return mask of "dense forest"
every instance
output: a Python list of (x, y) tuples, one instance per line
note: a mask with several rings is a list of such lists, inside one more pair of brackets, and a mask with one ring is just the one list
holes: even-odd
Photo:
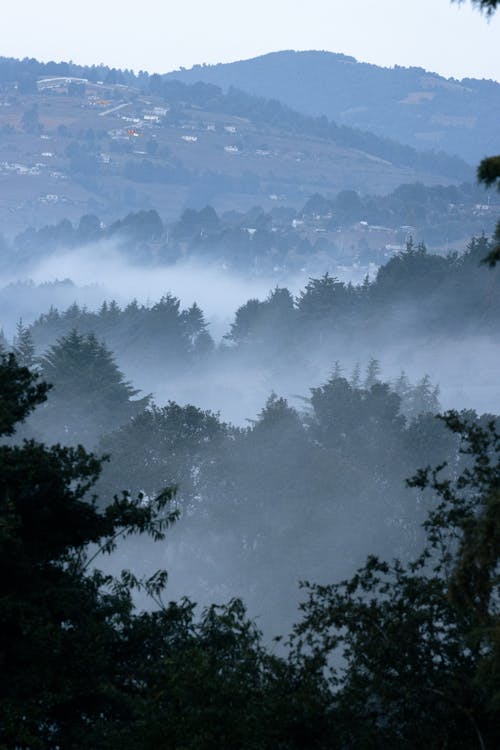
[[(249, 299), (236, 312), (219, 355), (230, 356), (233, 351), (257, 358), (265, 352), (276, 360), (288, 352), (300, 358), (302, 348), (304, 356), (310, 358), (318, 347), (329, 351), (329, 345), (336, 341), (362, 340), (397, 334), (409, 338), (424, 334), (429, 337), (440, 335), (462, 337), (469, 332), (495, 335), (498, 329), (499, 306), (496, 291), (498, 280), (481, 262), (491, 248), (491, 242), (484, 236), (472, 239), (463, 254), (452, 253), (446, 256), (429, 253), (424, 246), (408, 242), (405, 250), (399, 252), (379, 268), (374, 278), (357, 285), (340, 281), (328, 273), (316, 278), (312, 276), (296, 297), (286, 288), (274, 287), (265, 300)], [(82, 333), (93, 333), (120, 358), (129, 350), (141, 361), (153, 358), (169, 367), (203, 355), (212, 355), (214, 347), (203, 312), (195, 301), (188, 309), (181, 309), (180, 300), (169, 292), (155, 304), (145, 305), (132, 301), (123, 309), (115, 301), (104, 302), (99, 310), (93, 311), (74, 304), (62, 311), (53, 308), (36, 319), (29, 328), (37, 349), (42, 349), (73, 328)], [(12, 286), (13, 293), (22, 286)]]
[[(144, 474), (129, 478), (130, 487), (148, 482), (150, 494), (124, 494), (106, 502), (106, 474), (101, 481), (101, 500), (87, 499), (101, 471), (99, 460), (80, 447), (75, 449), (10, 438), (19, 422), (46, 403), (48, 387), (10, 354), (0, 363), (2, 447), (2, 567), (11, 571), (2, 591), (1, 694), (2, 741), (5, 747), (157, 747), (277, 747), (290, 748), (401, 747), (402, 737), (407, 747), (494, 747), (498, 744), (497, 681), (498, 454), (499, 440), (494, 420), (450, 412), (438, 423), (429, 412), (405, 421), (397, 392), (380, 383), (350, 381), (334, 373), (329, 383), (312, 391), (307, 412), (302, 418), (281, 399), (271, 397), (254, 426), (241, 433), (221, 424), (214, 415), (170, 405), (145, 411), (107, 441), (120, 460), (118, 473), (123, 484), (130, 450)], [(112, 553), (121, 537), (127, 537), (136, 555), (152, 553), (130, 535), (147, 534), (160, 545), (181, 512), (189, 521), (185, 540), (174, 550), (189, 559), (209, 548), (202, 569), (213, 568), (221, 549), (238, 552), (228, 569), (239, 585), (246, 572), (265, 603), (287, 592), (275, 557), (280, 545), (301, 569), (316, 573), (308, 558), (317, 551), (338, 558), (339, 551), (350, 563), (360, 527), (372, 527), (371, 542), (392, 532), (397, 541), (389, 563), (374, 555), (342, 584), (304, 583), (301, 617), (279, 650), (266, 644), (238, 598), (197, 611), (189, 598), (164, 604), (166, 574), (159, 569), (142, 577), (125, 571), (117, 578), (92, 567), (101, 554)], [(423, 493), (396, 505), (387, 484), (387, 471), (397, 452), (402, 473), (410, 461), (449, 456), (449, 466), (419, 471), (409, 484)], [(273, 479), (279, 469), (292, 479), (298, 460), (311, 466), (312, 474), (303, 476), (273, 492)], [(126, 402), (132, 395), (115, 371), (108, 394), (110, 403)], [(154, 611), (134, 611), (132, 591), (144, 592), (155, 604)], [(163, 484), (167, 477), (184, 484), (179, 498)], [(80, 338), (80, 347), (97, 358), (95, 340)], [(215, 502), (209, 502), (208, 484), (216, 480)], [(354, 451), (362, 454), (363, 468), (353, 466)], [(76, 333), (58, 346), (76, 346)], [(405, 385), (413, 403), (419, 390)], [(325, 531), (333, 527), (336, 544)], [(200, 552), (199, 537), (209, 542)], [(47, 365), (58, 359), (53, 349)], [(405, 557), (393, 558), (399, 548)]]
[[(267, 293), (247, 299), (235, 309), (224, 303), (228, 315), (214, 328), (212, 307), (209, 314), (184, 290), (183, 301), (160, 282), (157, 301), (133, 299), (121, 304), (111, 298), (103, 302), (99, 287), (79, 287), (68, 280), (49, 283), (16, 282), (1, 290), (4, 311), (13, 317), (7, 336), (29, 336), (34, 353), (22, 362), (29, 365), (73, 330), (81, 336), (94, 335), (99, 344), (104, 343), (134, 386), (162, 403), (172, 400), (222, 411), (225, 420), (242, 424), (246, 418), (254, 418), (272, 391), (289, 398), (303, 395), (329, 378), (336, 360), (349, 373), (358, 365), (365, 368), (372, 357), (380, 359), (384, 380), (394, 380), (404, 369), (415, 382), (428, 373), (441, 386), (445, 405), (490, 410), (496, 394), (494, 354), (498, 339), (498, 311), (497, 277), (481, 262), (493, 244), (484, 236), (472, 239), (462, 254), (436, 255), (409, 241), (405, 249), (396, 253), (371, 277), (359, 283), (341, 281), (329, 272), (311, 278), (297, 289), (275, 285)], [(187, 290), (195, 285), (209, 298), (228, 292), (235, 279), (229, 274), (224, 288), (224, 270), (215, 270), (210, 277), (201, 260), (164, 283), (178, 283), (184, 277)], [(132, 283), (125, 281), (129, 289), (151, 280), (140, 281), (144, 266), (137, 260), (131, 267)], [(84, 301), (57, 307), (50, 301), (74, 299), (78, 293)], [(136, 254), (138, 245), (128, 239), (122, 257)], [(119, 291), (122, 271), (113, 261), (118, 282), (114, 287)], [(17, 313), (20, 330), (16, 334), (12, 323)], [(482, 357), (483, 368), (474, 367), (474, 359)]]
[[(208, 173), (180, 162), (152, 137), (128, 160), (137, 131), (127, 123), (127, 135), (76, 131), (54, 118), (76, 188), (92, 184), (99, 195), (101, 174), (110, 166), (120, 219), (91, 208), (79, 218), (35, 220), (25, 229), (0, 236), (0, 578), (0, 750), (423, 750), (494, 750), (500, 746), (500, 395), (498, 383), (500, 224), (491, 226), (496, 201), (483, 201), (483, 187), (500, 186), (500, 157), (483, 158), (478, 170), (479, 186), (470, 185), (468, 165), (447, 153), (425, 152), (232, 87), (229, 80), (187, 84), (168, 76), (97, 66), (0, 58), (0, 91), (6, 108), (43, 90), (44, 77), (66, 79), (62, 90), (46, 92), (68, 114), (90, 83), (109, 88), (109, 101), (100, 87), (82, 106), (90, 123), (142, 101), (150, 134), (169, 120), (191, 134), (174, 137), (187, 149), (197, 142), (192, 119), (216, 109), (262, 129), (278, 127), (365, 151), (371, 159), (436, 171), (456, 177), (454, 186), (407, 183), (378, 196), (352, 189), (312, 194), (300, 208), (285, 206), (274, 193), (265, 208), (242, 202), (217, 212), (197, 191), (201, 183), (243, 193), (259, 178), (246, 172)], [(382, 116), (365, 83), (374, 74), (400, 98), (416, 78), (427, 92), (430, 79), (420, 69), (385, 71), (338, 54), (334, 63), (350, 67), (345, 84), (358, 78), (371, 126)], [(118, 180), (125, 175), (131, 182), (174, 186), (199, 180), (182, 212), (172, 221), (147, 201), (129, 213)], [(51, 138), (40, 125), (36, 104), (0, 127), (4, 150), (15, 132), (28, 150)], [(431, 79), (451, 107), (458, 85), (464, 108), (498, 85)], [(3, 175), (64, 182), (66, 173), (2, 161)], [(204, 69), (207, 75), (247, 74), (256, 61)], [(238, 140), (237, 128), (220, 120), (206, 131)], [(327, 53), (305, 53), (322, 70), (333, 61)], [(115, 137), (116, 164), (98, 144)], [(500, 0), (471, 0), (492, 14)], [(45, 194), (43, 206), (59, 203), (59, 195)], [(347, 107), (346, 90), (339, 90), (338, 107)], [(240, 153), (233, 140), (223, 153)], [(465, 230), (471, 239), (458, 250)]]
[[(463, 254), (434, 255), (411, 242), (361, 285), (341, 282), (327, 273), (309, 281), (297, 295), (277, 286), (264, 300), (251, 299), (239, 307), (222, 341), (213, 340), (203, 311), (195, 302), (185, 309), (171, 292), (154, 304), (106, 302), (96, 311), (73, 304), (65, 310), (52, 309), (27, 326), (20, 321), (12, 343), (2, 338), (1, 388), (2, 564), (17, 572), (2, 595), (2, 741), (6, 747), (126, 747), (328, 748), (421, 746), (494, 747), (499, 740), (496, 718), (498, 516), (498, 417), (465, 409), (440, 416), (439, 387), (426, 375), (413, 382), (404, 372), (387, 381), (376, 358), (349, 369), (335, 359), (391, 339), (450, 341), (480, 334), (496, 339), (498, 333), (497, 276), (482, 263), (492, 246), (485, 236), (472, 239)], [(272, 391), (247, 424), (232, 424), (210, 409), (170, 400), (163, 404), (134, 386), (143, 370), (168, 383), (195, 376), (202, 386), (219, 369), (238, 379), (251, 370), (272, 372), (286, 389), (286, 375), (298, 370), (311, 384), (292, 400)], [(318, 357), (330, 362), (328, 375), (320, 382), (314, 364)], [(162, 230), (153, 214), (144, 218)]]
[[(310, 280), (296, 297), (286, 288), (275, 287), (264, 300), (250, 299), (237, 310), (226, 334), (218, 342), (211, 336), (205, 314), (196, 302), (183, 309), (179, 299), (169, 293), (153, 304), (105, 302), (95, 311), (73, 304), (65, 310), (50, 309), (28, 326), (19, 321), (12, 346), (18, 362), (54, 386), (46, 401), (19, 431), (20, 436), (50, 443), (80, 444), (108, 457), (97, 485), (98, 496), (108, 498), (118, 489), (152, 498), (166, 487), (178, 487), (173, 507), (182, 514), (165, 553), (172, 576), (171, 591), (182, 595), (189, 588), (196, 600), (208, 603), (241, 595), (268, 635), (290, 628), (297, 608), (297, 581), (303, 578), (320, 582), (330, 568), (345, 576), (361, 563), (367, 549), (383, 556), (389, 553), (406, 560), (417, 554), (423, 539), (419, 528), (429, 508), (429, 498), (411, 501), (404, 489), (405, 480), (416, 468), (430, 465), (437, 456), (459, 470), (456, 440), (434, 416), (440, 411), (439, 385), (423, 374), (414, 381), (402, 370), (388, 380), (382, 373), (389, 340), (405, 341), (407, 351), (434, 342), (437, 351), (444, 340), (459, 344), (480, 334), (497, 341), (500, 312), (495, 291), (498, 278), (481, 263), (491, 246), (486, 237), (472, 239), (463, 255), (436, 256), (411, 243), (380, 269), (375, 278), (358, 285), (341, 282), (328, 274)], [(229, 408), (231, 387), (240, 407), (236, 424), (204, 405), (223, 394), (222, 406)], [(140, 543), (121, 553), (152, 564), (158, 559)], [(195, 383), (191, 402), (176, 401), (180, 383)], [(490, 418), (469, 410), (461, 418), (484, 427)], [(246, 389), (252, 391), (256, 413), (248, 410)], [(381, 362), (366, 353), (380, 352)], [(293, 561), (284, 551), (293, 548)]]

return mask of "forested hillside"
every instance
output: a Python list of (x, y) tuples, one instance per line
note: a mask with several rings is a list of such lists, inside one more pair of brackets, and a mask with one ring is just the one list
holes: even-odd
[[(251, 428), (239, 431), (192, 407), (149, 408), (102, 441), (114, 456), (99, 485), (101, 500), (87, 499), (100, 473), (100, 462), (82, 449), (52, 448), (11, 435), (37, 404), (43, 410), (48, 388), (11, 356), (0, 361), (2, 447), (0, 453), (3, 486), (1, 564), (12, 572), (2, 588), (2, 636), (1, 737), (7, 747), (96, 745), (151, 748), (173, 741), (188, 747), (276, 747), (345, 748), (354, 740), (398, 749), (403, 731), (412, 747), (470, 747), (479, 735), (483, 746), (494, 748), (499, 738), (494, 699), (498, 653), (495, 570), (498, 564), (497, 516), (498, 440), (494, 419), (450, 413), (439, 423), (430, 411), (438, 406), (427, 388), (382, 384), (373, 365), (361, 384), (356, 373), (350, 381), (335, 373), (325, 385), (313, 389), (303, 416), (273, 395)], [(198, 613), (189, 598), (164, 604), (166, 573), (156, 570), (157, 561), (171, 557), (174, 573), (197, 578), (197, 596), (230, 596), (236, 586), (256, 606), (285, 617), (291, 608), (291, 577), (312, 574), (319, 583), (306, 584), (300, 618), (280, 655), (266, 645), (238, 598)], [(133, 556), (145, 575), (124, 571), (119, 579), (90, 568), (120, 541), (115, 564)], [(423, 469), (410, 483), (425, 494), (404, 493), (399, 480), (415, 458), (425, 463), (438, 455), (451, 460), (435, 474)], [(321, 583), (327, 567), (348, 575), (363, 553), (365, 540), (374, 551), (403, 555), (389, 564), (372, 554), (355, 575), (338, 584)], [(88, 355), (77, 370), (84, 381), (102, 353), (71, 334), (58, 348), (77, 345)], [(149, 596), (157, 609), (137, 613), (131, 600), (134, 589)], [(125, 494), (110, 503), (107, 484), (117, 478), (139, 496)], [(179, 513), (178, 532), (162, 554), (162, 542)], [(56, 364), (55, 376), (67, 381), (53, 351), (41, 365)], [(130, 535), (147, 533), (160, 547), (156, 561), (153, 546)], [(107, 357), (107, 382), (114, 378), (112, 361)], [(165, 482), (179, 483), (178, 498)], [(402, 395), (413, 414), (404, 417)], [(80, 398), (76, 388), (66, 405)], [(490, 544), (489, 557), (478, 556)]]
[(133, 211), (107, 225), (97, 214), (85, 214), (73, 223), (67, 217), (52, 225), (25, 228), (11, 239), (1, 238), (0, 275), (18, 277), (28, 275), (40, 262), (77, 251), (89, 254), (96, 246), (119, 249), (126, 261), (145, 266), (168, 266), (188, 261), (199, 260), (245, 274), (276, 276), (298, 272), (315, 274), (345, 266), (380, 264), (404, 248), (409, 240), (442, 254), (455, 250), (461, 251), (471, 237), (491, 234), (494, 230), (500, 202), (495, 196), (485, 204), (484, 188), (466, 183), (456, 186), (426, 187), (420, 183), (400, 185), (387, 196), (361, 195), (350, 189), (329, 198), (316, 192), (298, 209), (288, 206), (276, 206), (268, 211), (257, 205), (246, 211), (229, 211), (218, 214), (210, 204), (199, 209), (187, 209), (172, 221), (164, 221), (156, 210)]
[(490, 80), (448, 79), (422, 68), (407, 68), (396, 65), (390, 68), (364, 63), (346, 55), (315, 51), (303, 52), (281, 51), (248, 60), (216, 65), (196, 65), (192, 69), (170, 72), (168, 78), (190, 83), (203, 82), (219, 86), (226, 92), (232, 87), (241, 89), (255, 96), (278, 99), (288, 106), (312, 117), (324, 115), (341, 125), (362, 129), (409, 145), (419, 150), (434, 149), (457, 155), (473, 165), (488, 153), (498, 151), (500, 143), (494, 124), (500, 113), (500, 83)]
[(278, 101), (258, 97), (233, 89), (224, 94), (218, 86), (200, 83), (188, 85), (159, 76), (97, 67), (86, 68), (70, 63), (50, 63), (2, 58), (0, 62), (0, 103), (3, 118), (0, 129), (0, 186), (5, 197), (0, 204), (0, 219), (3, 234), (15, 234), (30, 224), (37, 227), (66, 218), (73, 220), (86, 213), (98, 213), (108, 223), (123, 215), (124, 210), (154, 209), (172, 219), (185, 208), (200, 208), (209, 202), (218, 210), (249, 210), (252, 206), (301, 205), (315, 192), (335, 193), (347, 189), (365, 193), (387, 193), (402, 183), (418, 181), (428, 185), (460, 183), (473, 177), (473, 169), (461, 159), (436, 150), (419, 151), (393, 140), (335, 123), (324, 116), (312, 117), (296, 111)]
[[(161, 74), (74, 63), (0, 57), (0, 750), (497, 750), (500, 746), (500, 192), (500, 156), (496, 156), (500, 83), (443, 78), (419, 68), (378, 68), (332, 52), (284, 52), (244, 61)], [(159, 43), (162, 56), (175, 42), (220, 45), (222, 31), (237, 46), (241, 25), (235, 3), (220, 24), (218, 3), (187, 5), (188, 26), (182, 26), (173, 3), (134, 6), (132, 36), (127, 38), (128, 9), (61, 4), (33, 6), (20, 26), (29, 49), (32, 20), (77, 49), (109, 49)], [(355, 33), (389, 45), (397, 28), (408, 31), (393, 18), (394, 3), (356, 4)], [(259, 45), (276, 30), (255, 3)], [(325, 4), (323, 15), (341, 26), (346, 3)], [(492, 16), (500, 0), (472, 0), (473, 7)], [(17, 6), (4, 11), (5, 31), (19, 33), (8, 21)], [(445, 55), (454, 35), (438, 40)], [(314, 18), (314, 4), (300, 11)]]

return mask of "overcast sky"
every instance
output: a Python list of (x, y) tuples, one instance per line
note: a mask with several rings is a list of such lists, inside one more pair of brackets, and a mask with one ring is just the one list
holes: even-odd
[(449, 0), (88, 0), (7, 0), (1, 5), (0, 56), (35, 57), (42, 60), (71, 60), (81, 63), (104, 63), (111, 66), (164, 72), (198, 63), (225, 62), (283, 49), (320, 49), (352, 55), (358, 59), (386, 66), (397, 64), (420, 66), (447, 76), (493, 78), (500, 81), (500, 12), (490, 22), (466, 1), (463, 5), (451, 4)]

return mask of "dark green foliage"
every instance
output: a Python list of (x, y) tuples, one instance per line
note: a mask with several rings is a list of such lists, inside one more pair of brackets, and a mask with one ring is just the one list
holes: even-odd
[(127, 215), (123, 220), (115, 222), (109, 229), (107, 234), (111, 236), (115, 234), (124, 235), (131, 242), (154, 240), (161, 238), (164, 230), (162, 222), (158, 214), (154, 209), (147, 211), (141, 211)]
[[(3, 264), (16, 267), (61, 248), (78, 247), (97, 240), (111, 238), (128, 260), (154, 265), (174, 262), (182, 257), (208, 259), (236, 269), (275, 273), (277, 266), (289, 271), (306, 268), (315, 271), (325, 267), (325, 253), (328, 262), (384, 262), (388, 255), (370, 239), (371, 231), (391, 231), (396, 235), (413, 230), (431, 246), (439, 251), (447, 244), (481, 232), (491, 232), (494, 227), (490, 212), (484, 206), (484, 189), (467, 183), (456, 186), (425, 186), (421, 183), (402, 184), (385, 196), (360, 195), (354, 191), (341, 191), (334, 199), (315, 194), (299, 212), (292, 208), (278, 207), (267, 213), (256, 207), (244, 213), (233, 212), (219, 216), (209, 204), (199, 210), (191, 208), (185, 210), (178, 221), (169, 226), (165, 226), (155, 210), (131, 213), (104, 229), (96, 216), (84, 215), (76, 227), (67, 220), (37, 229), (29, 228), (14, 237), (12, 250), (5, 242)], [(191, 191), (195, 206), (206, 203), (212, 191), (224, 193), (238, 189), (236, 185), (223, 184), (227, 176), (195, 178)], [(334, 234), (335, 229), (360, 231), (360, 226), (365, 226), (354, 247), (346, 247)], [(84, 168), (88, 168), (89, 156), (86, 151), (82, 156)], [(315, 240), (311, 229), (322, 231)], [(68, 152), (73, 153), (74, 146), (70, 144)]]
[(401, 410), (408, 420), (413, 420), (418, 419), (419, 415), (430, 414), (436, 415), (440, 410), (439, 397), (439, 387), (431, 384), (429, 376), (425, 376), (412, 388), (405, 373), (403, 371), (398, 379), (394, 382), (393, 387), (395, 392), (401, 400)]
[(39, 360), (40, 371), (45, 379), (53, 385), (53, 391), (48, 402), (35, 421), (35, 425), (49, 440), (79, 442), (91, 447), (103, 432), (111, 430), (126, 422), (144, 409), (149, 401), (148, 397), (133, 400), (138, 393), (124, 378), (115, 363), (113, 356), (104, 344), (98, 342), (93, 334), (79, 334), (74, 328), (68, 335), (58, 340)]
[(305, 288), (300, 294), (297, 301), (297, 308), (302, 319), (309, 320), (327, 320), (332, 323), (331, 318), (334, 318), (337, 308), (342, 309), (349, 295), (350, 288), (331, 275), (327, 272), (319, 279), (310, 279)]
[(401, 488), (415, 464), (426, 464), (434, 454), (450, 457), (457, 446), (431, 412), (437, 405), (429, 381), (413, 386), (407, 381), (402, 399), (377, 374), (379, 366), (374, 359), (369, 369), (370, 387), (351, 384), (342, 377), (339, 365), (326, 385), (313, 389), (302, 414), (274, 393), (248, 429), (237, 429), (222, 423), (217, 415), (189, 406), (182, 407), (174, 403), (149, 409), (118, 430), (102, 439), (99, 448), (112, 457), (104, 469), (99, 490), (104, 495), (119, 482), (132, 493), (142, 491), (152, 496), (166, 484), (178, 486), (177, 502), (183, 517), (171, 540), (173, 565), (184, 576), (188, 568), (195, 591), (239, 592), (255, 611), (262, 612), (268, 627), (280, 628), (284, 619), (293, 619), (296, 580), (303, 576), (323, 578), (326, 567), (349, 569), (359, 563), (364, 543), (380, 552), (389, 546), (407, 556), (420, 547), (418, 524), (423, 519), (424, 505), (401, 502)]
[(7, 356), (1, 354), (0, 367), (0, 435), (13, 435), (16, 423), (23, 421), (36, 406), (46, 400), (50, 386), (42, 382), (38, 382), (38, 378), (25, 367), (18, 365), (14, 354), (11, 353)]
[(0, 355), (5, 355), (7, 352), (9, 348), (9, 344), (7, 339), (4, 333), (3, 329), (0, 329)]
[(219, 219), (214, 209), (210, 206), (206, 206), (205, 208), (199, 211), (192, 209), (186, 209), (182, 214), (179, 220), (174, 226), (173, 230), (175, 236), (182, 240), (190, 239), (193, 240), (214, 231), (218, 229), (219, 225)]
[(193, 303), (188, 309), (181, 312), (181, 316), (185, 325), (186, 333), (191, 351), (197, 354), (205, 354), (214, 349), (214, 343), (208, 331), (208, 325), (205, 319), (203, 312), (197, 303)]
[[(500, 156), (494, 156), (482, 160), (478, 168), (478, 180), (489, 187), (495, 184), (500, 191)], [(494, 238), (494, 243), (482, 262), (493, 268), (500, 260), (500, 221), (496, 227)]]
[[(431, 487), (439, 500), (426, 520), (427, 546), (423, 555), (406, 565), (397, 560), (389, 565), (372, 556), (352, 579), (330, 586), (308, 585), (308, 599), (302, 606), (303, 620), (296, 628), (292, 642), (296, 650), (327, 674), (334, 690), (340, 745), (373, 748), (443, 748), (495, 748), (500, 740), (498, 717), (500, 686), (498, 666), (500, 657), (499, 618), (500, 505), (498, 501), (500, 438), (492, 422), (485, 427), (467, 423), (453, 411), (444, 417), (447, 427), (460, 436), (463, 451), (471, 460), (454, 482), (442, 474), (442, 469), (421, 471), (409, 484), (422, 488)], [(342, 668), (338, 666), (338, 654), (342, 654)]]
[[(234, 600), (224, 607), (209, 607), (198, 623), (194, 621), (191, 604), (187, 603), (150, 619), (153, 638), (157, 639), (161, 628), (168, 638), (163, 637), (153, 665), (143, 665), (139, 674), (143, 683), (142, 697), (145, 702), (145, 718), (132, 739), (131, 746), (145, 748), (233, 749), (258, 750), (262, 748), (321, 748), (327, 740), (329, 719), (324, 710), (328, 699), (319, 681), (308, 686), (299, 669), (289, 667), (280, 659), (270, 656), (262, 646), (259, 632), (246, 619), (241, 601)], [(140, 622), (137, 635), (143, 637)]]
[[(270, 654), (263, 648), (260, 631), (247, 619), (241, 601), (234, 599), (227, 606), (209, 606), (198, 619), (192, 602), (161, 603), (167, 574), (161, 571), (142, 581), (126, 570), (116, 579), (91, 568), (99, 553), (112, 551), (120, 538), (143, 532), (158, 542), (177, 515), (167, 509), (173, 492), (165, 489), (155, 501), (123, 495), (99, 510), (89, 495), (100, 469), (100, 461), (80, 448), (46, 447), (31, 441), (19, 446), (0, 445), (0, 664), (0, 745), (7, 750), (52, 750), (57, 747), (79, 750), (83, 747), (139, 749), (168, 748), (265, 750), (334, 747), (327, 684), (302, 665)], [(45, 389), (37, 386), (37, 376), (17, 364), (13, 356), (0, 362), (2, 401), (9, 399), (9, 411), (22, 418), (45, 398)], [(133, 611), (132, 590), (144, 588), (158, 607), (151, 613)], [(8, 418), (0, 431), (10, 435), (13, 424)]]
[[(471, 0), (472, 4), (480, 7), (480, 9), (485, 11), (489, 15), (493, 14), (497, 8), (499, 4), (499, 0)], [(463, 2), (463, 0), (455, 0), (453, 1)]]
[(482, 334), (498, 331), (500, 309), (496, 292), (500, 280), (480, 265), (485, 256), (494, 247), (484, 235), (472, 239), (463, 255), (441, 256), (429, 253), (423, 245), (409, 241), (405, 250), (399, 252), (379, 268), (375, 279), (358, 286), (342, 282), (327, 273), (318, 278), (311, 278), (293, 304), (287, 290), (277, 290), (265, 301), (251, 299), (237, 310), (227, 338), (241, 351), (274, 352), (277, 357), (284, 347), (296, 357), (310, 360), (313, 352), (343, 351), (357, 342), (365, 348), (370, 341), (397, 339), (401, 337), (406, 341), (440, 335), (463, 338), (467, 334), (476, 335), (479, 326)]
[(77, 230), (80, 240), (82, 243), (95, 241), (99, 239), (101, 235), (101, 225), (97, 216), (89, 214), (81, 216)]
[(235, 320), (231, 325), (230, 332), (224, 337), (234, 344), (241, 346), (250, 346), (254, 347), (267, 342), (270, 329), (274, 332), (274, 345), (280, 351), (290, 346), (293, 335), (293, 330), (296, 320), (296, 312), (293, 298), (288, 289), (276, 287), (264, 302), (254, 299), (250, 299), (236, 311)]
[(163, 375), (174, 372), (183, 367), (210, 353), (214, 345), (203, 313), (196, 303), (183, 311), (180, 307), (180, 300), (168, 293), (152, 306), (139, 305), (135, 300), (122, 309), (113, 301), (109, 303), (105, 302), (97, 312), (90, 311), (75, 304), (62, 313), (53, 308), (37, 320), (30, 329), (38, 349), (43, 349), (56, 340), (67, 335), (74, 329), (83, 337), (94, 335), (126, 365), (128, 371), (143, 370), (147, 368), (161, 368)]
[[(500, 180), (500, 156), (493, 157), (489, 157), (482, 160), (478, 168), (478, 180), (489, 187), (497, 184), (497, 180)], [(498, 185), (500, 188), (500, 181)]]
[[(496, 184), (500, 190), (500, 156), (493, 156), (482, 159), (478, 167), (477, 172), (478, 181), (489, 187)], [(493, 268), (500, 260), (500, 221), (496, 227), (494, 238), (494, 243), (487, 255), (483, 258), (483, 262)], [(472, 4), (478, 6), (490, 16), (495, 12), (499, 4), (498, 0), (471, 0)]]
[(404, 426), (404, 418), (400, 414), (400, 397), (395, 393), (391, 393), (389, 385), (371, 379), (370, 372), (364, 388), (353, 388), (346, 379), (334, 376), (328, 383), (321, 387), (312, 389), (311, 401), (316, 417), (316, 422), (313, 428), (316, 438), (338, 449), (345, 442), (345, 451), (348, 455), (355, 446), (363, 453), (362, 445), (366, 440), (370, 440), (369, 431), (373, 430), (378, 434), (383, 433), (386, 441), (390, 439), (391, 432), (400, 433)]
[[(0, 445), (0, 568), (2, 572), (0, 596), (0, 661), (2, 668), (0, 687), (0, 746), (7, 748), (80, 748), (84, 742), (94, 747), (107, 747), (116, 727), (131, 708), (126, 687), (117, 665), (128, 651), (122, 633), (132, 611), (129, 579), (125, 576), (122, 584), (91, 569), (87, 546), (90, 542), (108, 553), (114, 548), (117, 538), (142, 531), (160, 540), (175, 516), (165, 508), (172, 493), (164, 492), (156, 502), (145, 503), (125, 496), (116, 499), (100, 513), (88, 495), (100, 469), (100, 462), (81, 448), (46, 447), (31, 441), (19, 446)], [(18, 365), (12, 355), (0, 363), (0, 389), (3, 415), (1, 434), (11, 435), (14, 425), (45, 399), (47, 387), (37, 382), (37, 375)]]
[(449, 258), (428, 253), (424, 244), (415, 245), (411, 240), (407, 244), (406, 250), (397, 254), (385, 265), (380, 268), (377, 277), (377, 286), (375, 293), (386, 298), (405, 295), (414, 298), (419, 295), (434, 295), (437, 289), (446, 285), (448, 272), (451, 264)]
[(99, 486), (101, 493), (106, 496), (115, 485), (117, 477), (121, 475), (121, 481), (132, 494), (143, 492), (152, 496), (166, 486), (178, 486), (176, 501), (181, 507), (193, 509), (199, 492), (199, 476), (214, 459), (218, 450), (229, 431), (228, 427), (219, 421), (218, 416), (190, 405), (182, 407), (170, 401), (165, 407), (152, 406), (136, 416), (130, 422), (113, 433), (102, 438), (99, 446), (102, 451), (113, 456), (112, 463), (105, 466)]
[[(114, 550), (118, 538), (142, 531), (159, 541), (177, 515), (167, 507), (173, 492), (164, 489), (154, 501), (125, 494), (107, 505), (88, 498), (100, 470), (100, 461), (80, 448), (46, 447), (33, 441), (0, 447), (0, 568), (3, 574), (0, 590), (0, 744), (8, 750), (67, 748), (208, 748), (342, 750), (349, 747), (384, 748), (496, 748), (499, 742), (499, 535), (500, 437), (493, 421), (482, 425), (450, 412), (445, 418), (446, 427), (463, 441), (463, 463), (451, 452), (455, 477), (440, 468), (421, 470), (409, 484), (436, 494), (425, 524), (428, 544), (415, 561), (386, 563), (372, 555), (355, 576), (339, 584), (308, 584), (308, 596), (283, 658), (270, 654), (237, 598), (224, 607), (210, 606), (197, 619), (192, 602), (162, 604), (166, 574), (160, 571), (144, 581), (125, 571), (118, 580), (91, 569), (97, 554)], [(298, 566), (313, 571), (298, 539), (322, 551), (323, 569), (332, 535), (322, 536), (332, 512), (303, 468), (309, 464), (330, 495), (349, 466), (346, 485), (360, 492), (354, 445), (363, 455), (363, 472), (369, 480), (362, 509), (365, 524), (388, 510), (379, 501), (388, 491), (383, 461), (395, 462), (394, 446), (408, 442), (414, 460), (427, 415), (412, 422), (407, 438), (397, 396), (382, 382), (360, 390), (341, 377), (339, 365), (330, 382), (312, 392), (306, 429), (295, 409), (273, 394), (250, 430), (229, 432), (212, 414), (172, 405), (136, 418), (139, 442), (150, 433), (149, 465), (168, 459), (155, 444), (164, 433), (163, 447), (182, 468), (198, 467), (197, 503), (207, 503), (203, 487), (213, 480), (221, 516), (237, 539), (217, 534), (216, 546), (238, 550), (253, 574), (272, 571), (270, 597), (284, 595), (276, 553), (284, 539)], [(4, 436), (45, 397), (46, 388), (11, 356), (0, 365)], [(133, 611), (132, 589), (145, 588), (158, 607), (151, 613)], [(215, 455), (210, 450), (227, 440), (223, 463), (236, 469), (234, 475), (213, 475)], [(206, 536), (216, 510), (205, 506), (199, 520)], [(442, 453), (445, 444), (435, 432), (431, 453)], [(272, 477), (285, 481), (280, 497)], [(252, 464), (245, 477), (245, 459)]]

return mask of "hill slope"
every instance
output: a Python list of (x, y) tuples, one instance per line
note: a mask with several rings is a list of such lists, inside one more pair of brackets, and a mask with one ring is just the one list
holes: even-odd
[(384, 68), (356, 61), (353, 57), (327, 52), (312, 51), (304, 52), (282, 51), (243, 61), (209, 66), (196, 66), (189, 70), (174, 71), (168, 76), (189, 83), (200, 81), (214, 84), (226, 90), (233, 85), (257, 96), (276, 98), (291, 107), (312, 116), (325, 115), (338, 123), (374, 132), (420, 149), (433, 148), (457, 155), (474, 164), (486, 154), (500, 152), (500, 136), (497, 125), (500, 118), (500, 84), (493, 81), (470, 79), (459, 80), (445, 78), (420, 68)]
[(61, 70), (60, 65), (0, 59), (0, 230), (11, 235), (28, 225), (39, 226), (65, 218), (76, 219), (85, 213), (96, 213), (106, 222), (131, 210), (154, 208), (165, 218), (175, 218), (185, 206), (198, 208), (210, 203), (218, 210), (246, 210), (257, 204), (267, 208), (279, 204), (300, 207), (314, 192), (329, 196), (346, 189), (365, 194), (386, 194), (402, 183), (421, 181), (425, 185), (454, 184), (473, 178), (473, 169), (459, 159), (433, 153), (421, 154), (409, 147), (353, 128), (339, 127), (324, 117), (314, 118), (296, 112), (276, 101), (259, 98), (234, 90), (225, 94), (216, 86), (200, 83), (188, 85), (159, 76), (93, 68), (83, 69), (71, 64)]

